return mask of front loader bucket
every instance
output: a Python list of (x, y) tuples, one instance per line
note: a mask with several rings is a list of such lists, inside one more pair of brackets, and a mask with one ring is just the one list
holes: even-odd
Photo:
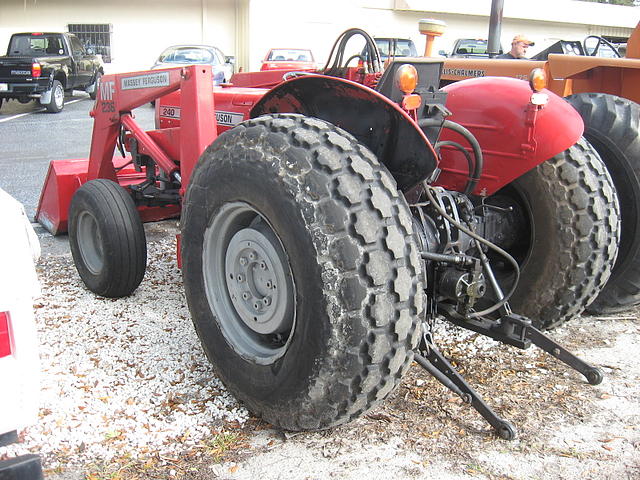
[[(72, 160), (55, 160), (50, 163), (34, 219), (54, 235), (66, 233), (68, 226), (68, 212), (71, 200), (76, 190), (87, 181), (88, 159), (76, 159)], [(129, 185), (142, 183), (145, 179), (145, 173), (136, 171), (129, 157), (119, 160), (119, 165), (115, 165), (118, 183), (125, 188)], [(143, 222), (156, 221), (179, 216), (180, 207), (176, 205), (154, 207), (138, 206), (138, 210)]]
[(73, 194), (86, 181), (88, 164), (88, 160), (82, 159), (75, 160), (55, 160), (50, 163), (35, 215), (35, 220), (48, 230), (51, 234), (56, 235), (67, 231), (68, 210)]

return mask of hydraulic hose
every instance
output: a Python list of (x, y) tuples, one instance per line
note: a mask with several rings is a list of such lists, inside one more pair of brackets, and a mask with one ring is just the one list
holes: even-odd
[(501, 248), (485, 239), (462, 224), (449, 215), (435, 200), (431, 192), (431, 187), (423, 182), (424, 191), (428, 199), (439, 214), (449, 221), (452, 224), (475, 240), (485, 245), (503, 257), (513, 266), (515, 277), (511, 288), (507, 294), (495, 304), (487, 309), (469, 314), (468, 318), (477, 318), (493, 312), (505, 305), (516, 290), (520, 276), (520, 269), (516, 260), (507, 252)]
[[(450, 120), (446, 120), (442, 121), (434, 118), (427, 118), (418, 120), (418, 124), (421, 128), (432, 127), (440, 127), (452, 130), (464, 137), (471, 146), (475, 160), (473, 169), (469, 173), (469, 179), (465, 188), (464, 193), (469, 194), (474, 190), (480, 178), (483, 168), (483, 157), (480, 145), (477, 140), (470, 131), (463, 126)], [(445, 145), (444, 141), (439, 145)]]
[(327, 75), (339, 76), (341, 69), (345, 68), (349, 61), (354, 57), (350, 57), (346, 63), (344, 63), (344, 58), (347, 42), (355, 35), (361, 35), (365, 41), (365, 49), (367, 53), (367, 62), (371, 71), (376, 72), (381, 71), (381, 62), (379, 53), (375, 42), (368, 33), (361, 29), (355, 28), (351, 28), (342, 33), (333, 45), (326, 64), (322, 72)]

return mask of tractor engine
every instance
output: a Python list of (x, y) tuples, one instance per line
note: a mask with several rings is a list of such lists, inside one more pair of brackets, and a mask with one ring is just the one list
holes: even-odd
[(417, 217), (415, 222), (418, 232), (419, 243), (422, 252), (432, 258), (426, 258), (428, 277), (427, 285), (432, 285), (435, 294), (434, 301), (445, 299), (455, 301), (462, 313), (469, 310), (486, 291), (486, 281), (478, 261), (470, 254), (475, 248), (473, 238), (456, 226), (439, 213), (440, 208), (458, 222), (467, 221), (475, 222), (477, 218), (473, 217), (473, 206), (466, 195), (437, 188), (434, 196), (436, 204), (426, 203), (416, 207)]
[(499, 303), (483, 312), (490, 313), (503, 304), (505, 299), (489, 265), (489, 256), (494, 254), (508, 261), (517, 273), (517, 263), (507, 252), (518, 240), (518, 217), (513, 206), (506, 207), (482, 202), (476, 205), (469, 196), (461, 193), (424, 185), (421, 200), (411, 205), (414, 216), (414, 227), (427, 271), (427, 293), (434, 304), (441, 302), (454, 303), (456, 312), (463, 316), (470, 314), (477, 303), (488, 304), (490, 300)]

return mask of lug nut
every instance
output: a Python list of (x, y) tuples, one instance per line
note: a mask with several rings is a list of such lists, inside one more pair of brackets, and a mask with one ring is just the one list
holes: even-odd
[(262, 260), (259, 264), (260, 269), (262, 270), (266, 270), (266, 263), (263, 261)]
[(246, 266), (248, 262), (246, 258), (245, 257), (241, 257), (239, 261), (239, 262), (242, 266)]
[(265, 306), (269, 306), (271, 303), (271, 298), (269, 297), (264, 297), (262, 301)]

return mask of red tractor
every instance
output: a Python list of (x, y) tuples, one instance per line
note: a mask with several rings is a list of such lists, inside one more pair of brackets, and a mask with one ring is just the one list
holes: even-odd
[[(492, 411), (438, 351), (431, 337), (431, 326), (438, 317), (524, 349), (533, 343), (582, 373), (592, 385), (603, 380), (600, 371), (575, 357), (540, 331), (578, 315), (597, 295), (609, 277), (616, 256), (619, 231), (619, 208), (611, 179), (596, 152), (582, 139), (583, 123), (576, 111), (559, 97), (543, 89), (536, 75), (531, 82), (507, 78), (485, 78), (462, 81), (438, 91), (442, 62), (423, 58), (391, 62), (382, 73), (375, 43), (366, 33), (352, 28), (337, 41), (327, 66), (319, 74), (270, 72), (237, 74), (230, 85), (211, 88), (211, 71), (203, 66), (104, 76), (92, 114), (95, 120), (89, 161), (52, 162), (36, 216), (53, 234), (67, 231), (78, 272), (89, 289), (101, 296), (119, 297), (131, 294), (142, 280), (147, 262), (143, 221), (180, 216), (179, 255), (189, 308), (203, 347), (225, 385), (255, 413), (278, 427), (294, 430), (329, 428), (361, 415), (390, 394), (414, 360), (477, 409), (503, 438), (514, 438), (515, 428)], [(145, 132), (133, 121), (131, 110), (161, 96), (157, 109), (159, 129)], [(345, 59), (346, 42), (354, 35), (364, 35), (368, 53)], [(116, 146), (130, 153), (123, 159), (113, 158)]]

